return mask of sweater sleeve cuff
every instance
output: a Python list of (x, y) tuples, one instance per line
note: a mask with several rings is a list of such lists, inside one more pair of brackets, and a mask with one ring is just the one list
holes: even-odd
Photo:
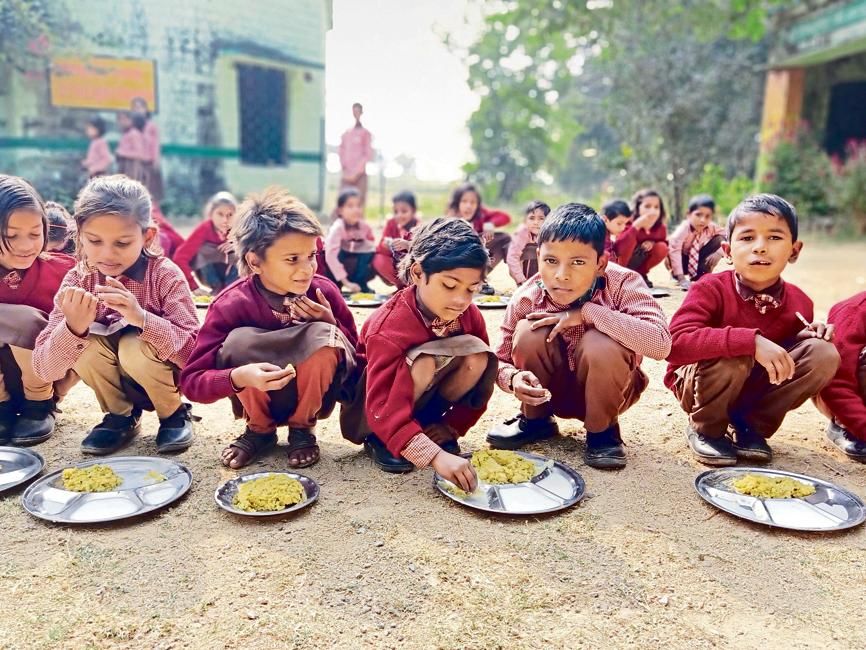
[(410, 440), (402, 452), (402, 456), (418, 468), (427, 467), (441, 450), (441, 447), (434, 442), (424, 433), (418, 433)]

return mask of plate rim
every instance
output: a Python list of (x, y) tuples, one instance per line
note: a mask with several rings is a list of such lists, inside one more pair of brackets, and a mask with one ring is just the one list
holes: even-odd
[[(550, 461), (564, 470), (576, 480), (580, 488), (578, 494), (571, 503), (561, 505), (543, 510), (526, 513), (520, 513), (510, 512), (472, 505), (465, 502), (441, 487), (438, 481), (443, 478), (434, 470), (432, 482), (434, 488), (441, 494), (462, 506), (474, 510), (499, 515), (514, 517), (529, 517), (548, 514), (569, 509), (582, 501), (586, 493), (586, 482), (577, 470), (562, 462), (548, 457), (519, 450), (510, 450), (522, 456), (522, 457), (545, 462)], [(474, 452), (463, 452), (459, 455), (464, 458), (470, 458)]]
[(19, 487), (23, 484), (39, 476), (45, 468), (46, 462), (43, 456), (38, 452), (28, 447), (17, 447), (9, 445), (1, 445), (0, 450), (10, 450), (27, 455), (34, 456), (39, 462), (38, 470), (29, 475), (24, 478), (0, 488), (0, 496)]
[[(192, 486), (193, 475), (190, 469), (184, 464), (173, 459), (156, 456), (105, 456), (68, 465), (43, 476), (28, 486), (22, 495), (20, 502), (25, 511), (37, 518), (57, 524), (82, 525), (97, 525), (136, 518), (167, 507), (177, 502), (189, 492)], [(63, 469), (74, 467), (85, 467), (98, 464), (105, 464), (110, 461), (123, 460), (150, 460), (155, 459), (174, 464), (189, 478), (184, 488), (171, 500), (163, 504), (148, 507), (132, 514), (122, 515), (103, 519), (88, 521), (75, 521), (38, 512), (28, 507), (27, 499), (38, 486), (47, 482), (52, 478), (62, 474)]]
[[(866, 522), (866, 502), (860, 497), (848, 489), (826, 480), (816, 477), (785, 470), (753, 466), (711, 468), (701, 472), (694, 478), (693, 486), (700, 497), (708, 504), (739, 519), (768, 527), (804, 532), (828, 533), (853, 528)], [(846, 495), (859, 505), (860, 509), (859, 516), (855, 519), (830, 528), (819, 528), (797, 527), (780, 524), (774, 521), (770, 522), (762, 521), (745, 517), (740, 513), (720, 505), (711, 500), (701, 489), (705, 479), (709, 476), (724, 471), (733, 471), (743, 474), (751, 472), (768, 473), (807, 481), (831, 488)]]
[[(221, 482), (214, 491), (214, 499), (217, 505), (225, 511), (235, 515), (247, 517), (268, 517), (281, 516), (302, 510), (312, 505), (318, 500), (321, 493), (321, 488), (318, 482), (306, 475), (288, 470), (264, 470), (262, 471), (245, 473)], [(257, 511), (249, 512), (225, 505), (219, 498), (220, 492), (230, 483), (248, 477), (261, 477), (270, 474), (285, 474), (291, 477), (301, 477), (312, 482), (315, 487), (315, 494), (300, 503), (278, 511)]]

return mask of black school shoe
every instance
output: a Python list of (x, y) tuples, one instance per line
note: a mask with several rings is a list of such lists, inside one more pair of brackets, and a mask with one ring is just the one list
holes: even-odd
[(395, 456), (389, 452), (384, 443), (375, 436), (371, 434), (365, 439), (364, 446), (365, 451), (372, 459), (375, 465), (383, 471), (390, 473), (405, 473), (410, 472), (414, 469), (414, 465), (404, 458)]
[(731, 427), (734, 443), (735, 452), (738, 459), (746, 460), (759, 463), (766, 463), (772, 461), (772, 450), (764, 437), (744, 425), (734, 425)]
[(157, 453), (177, 452), (185, 450), (191, 445), (193, 438), (192, 416), (190, 410), (191, 406), (183, 403), (172, 415), (165, 419), (161, 419), (156, 438)]
[(8, 443), (12, 433), (17, 417), (17, 413), (15, 408), (10, 401), (0, 403), (0, 445), (4, 445)]
[(140, 428), (141, 409), (134, 409), (130, 416), (122, 416), (110, 413), (106, 414), (102, 422), (91, 430), (82, 442), (81, 449), (83, 453), (95, 455), (106, 455), (116, 452), (131, 442), (134, 437), (140, 433)]
[(713, 467), (734, 466), (737, 462), (737, 452), (731, 440), (725, 436), (717, 438), (708, 437), (695, 430), (689, 424), (685, 431), (689, 446), (699, 462)]
[(487, 283), (483, 283), (479, 289), (479, 293), (483, 295), (495, 295), (495, 289), (491, 285)]
[(603, 431), (596, 433), (587, 432), (587, 443), (585, 455), (585, 462), (588, 466), (598, 469), (620, 469), (626, 467), (626, 457), (620, 433), (619, 424), (615, 423)]
[(18, 418), (11, 432), (10, 444), (18, 446), (26, 446), (38, 444), (50, 438), (55, 428), (55, 403), (53, 399), (39, 401), (25, 400)]
[(487, 436), (486, 440), (493, 449), (515, 450), (529, 444), (554, 437), (559, 434), (558, 425), (552, 416), (528, 419), (522, 413), (496, 426)]
[(866, 463), (866, 442), (854, 438), (849, 431), (834, 421), (831, 421), (828, 425), (826, 432), (827, 437), (832, 444), (848, 457), (858, 462)]

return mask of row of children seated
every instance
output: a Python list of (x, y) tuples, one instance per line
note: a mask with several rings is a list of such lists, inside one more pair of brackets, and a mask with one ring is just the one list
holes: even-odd
[[(543, 219), (536, 241), (538, 270), (517, 289), (505, 313), (499, 346), (491, 349), (486, 324), (472, 298), (485, 282), (492, 258), (483, 239), (467, 220), (443, 217), (415, 229), (397, 270), (403, 287), (368, 317), (359, 334), (338, 286), (317, 272), (322, 226), (305, 204), (278, 188), (250, 197), (239, 206), (229, 237), (240, 277), (217, 296), (200, 325), (184, 271), (160, 253), (150, 198), (142, 184), (122, 176), (95, 177), (80, 193), (75, 208), (77, 258), (46, 251), (48, 221), (41, 197), (23, 179), (0, 175), (0, 352), (4, 382), (0, 387), (0, 442), (24, 445), (45, 441), (54, 429), (57, 405), (78, 377), (93, 391), (104, 416), (81, 442), (84, 453), (108, 455), (128, 445), (139, 432), (143, 410), (155, 410), (160, 422), (156, 440), (158, 452), (181, 451), (192, 443), (191, 411), (182, 398), (204, 403), (228, 398), (246, 430), (220, 454), (225, 466), (240, 469), (277, 443), (277, 427), (288, 427), (287, 463), (292, 469), (313, 465), (321, 455), (314, 428), (339, 404), (342, 435), (365, 448), (380, 469), (397, 473), (428, 465), (467, 491), (475, 486), (474, 470), (460, 452), (459, 440), (482, 416), (495, 387), (514, 397), (520, 412), (487, 434), (492, 447), (514, 449), (558, 435), (556, 417), (584, 421), (587, 465), (598, 468), (621, 468), (627, 463), (618, 416), (637, 402), (649, 382), (641, 367), (642, 356), (669, 360), (665, 381), (688, 415), (687, 440), (697, 459), (709, 465), (731, 465), (741, 458), (766, 461), (772, 456), (768, 442), (787, 412), (813, 397), (832, 419), (829, 438), (850, 457), (866, 460), (862, 355), (866, 297), (862, 294), (831, 310), (831, 324), (813, 322), (813, 304), (801, 290), (781, 278), (782, 272), (801, 252), (795, 209), (780, 197), (763, 194), (746, 199), (729, 215), (723, 252), (734, 268), (696, 281), (670, 324), (638, 273), (608, 261), (605, 220), (584, 204), (563, 204)], [(835, 348), (834, 322), (842, 334)]]

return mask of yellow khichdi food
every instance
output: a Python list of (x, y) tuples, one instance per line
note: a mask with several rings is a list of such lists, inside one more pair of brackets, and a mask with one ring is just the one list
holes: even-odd
[(145, 478), (152, 480), (156, 483), (162, 482), (166, 480), (166, 477), (162, 474), (154, 470), (150, 470), (145, 474)]
[(490, 484), (521, 483), (529, 480), (537, 473), (535, 464), (512, 451), (502, 450), (482, 450), (472, 453), (471, 464), (476, 470), (479, 480)]
[(373, 293), (357, 292), (359, 293), (354, 293), (349, 296), (352, 301), (361, 301), (374, 300), (377, 294)]
[(94, 465), (84, 468), (67, 468), (62, 471), (62, 481), (64, 489), (76, 492), (105, 492), (113, 490), (119, 486), (123, 480), (107, 465)]
[(239, 488), (233, 500), (234, 507), (247, 512), (272, 512), (281, 510), (289, 506), (300, 503), (306, 496), (303, 486), (299, 481), (283, 474), (269, 474), (269, 475), (242, 483)]
[(815, 487), (801, 481), (787, 477), (774, 477), (752, 474), (746, 474), (732, 482), (733, 487), (738, 493), (763, 498), (799, 498), (808, 496), (815, 493)]
[(197, 303), (202, 304), (210, 304), (213, 300), (212, 296), (203, 295), (199, 296), (194, 296), (193, 300)]

